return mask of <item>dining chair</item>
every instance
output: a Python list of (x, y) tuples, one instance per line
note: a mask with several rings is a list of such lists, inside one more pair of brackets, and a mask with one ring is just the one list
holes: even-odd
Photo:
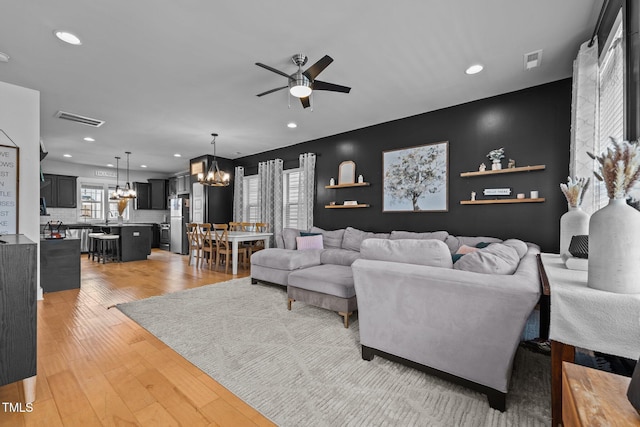
[(255, 225), (255, 223), (247, 222), (242, 222), (240, 223), (241, 227), (241, 231), (254, 231)]
[[(216, 243), (216, 271), (222, 260), (222, 256), (224, 256), (225, 268), (225, 273), (227, 273), (231, 258), (229, 258), (233, 255), (232, 250), (232, 245), (229, 241), (228, 235), (229, 227), (227, 224), (213, 224), (213, 233)], [(247, 258), (247, 249), (239, 245), (238, 248), (238, 261), (242, 260), (243, 266), (246, 262)]]
[[(261, 250), (265, 248), (264, 240), (256, 240), (258, 241), (253, 241), (250, 247), (249, 252), (249, 257), (254, 253)], [(268, 232), (268, 223), (256, 222), (254, 228), (254, 232)]]
[(187, 223), (186, 226), (186, 230), (189, 247), (189, 254), (188, 265), (192, 265), (191, 264), (195, 251), (196, 265), (199, 266), (201, 262), (202, 252), (202, 243), (200, 235), (199, 226), (201, 224), (193, 223)]
[(244, 231), (242, 228), (241, 222), (229, 222), (228, 230), (231, 231)]
[(212, 235), (211, 230), (211, 224), (207, 223), (202, 223), (204, 224), (199, 224), (199, 229), (202, 254), (201, 267), (205, 262), (208, 263), (209, 269), (213, 269), (213, 263), (215, 259), (216, 249), (216, 244), (215, 240)]

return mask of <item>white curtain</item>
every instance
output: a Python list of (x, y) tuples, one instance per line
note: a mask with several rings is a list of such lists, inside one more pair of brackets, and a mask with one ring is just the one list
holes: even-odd
[(244, 217), (243, 206), (243, 192), (244, 168), (240, 166), (236, 166), (234, 173), (234, 190), (233, 213), (233, 220), (237, 222), (244, 222), (243, 215)]
[(313, 225), (314, 196), (315, 194), (315, 173), (316, 155), (313, 153), (305, 153), (299, 155), (299, 165), (301, 170), (300, 177), (300, 190), (298, 204), (298, 210), (299, 214), (298, 221), (298, 228), (302, 230), (309, 230)]
[[(595, 178), (593, 174), (594, 168), (594, 161), (588, 156), (586, 152), (595, 152), (597, 147), (598, 124), (599, 86), (598, 78), (599, 74), (598, 53), (598, 43), (596, 38), (590, 47), (588, 41), (582, 44), (574, 63), (573, 80), (571, 140), (571, 152), (569, 170), (570, 176), (589, 177), (593, 182)], [(595, 206), (593, 187), (586, 192), (583, 204), (583, 210), (590, 214), (594, 212)]]
[(282, 234), (283, 224), (283, 160), (278, 159), (258, 163), (258, 175), (259, 183), (258, 194), (259, 216), (260, 220), (269, 224), (269, 231), (277, 235)]

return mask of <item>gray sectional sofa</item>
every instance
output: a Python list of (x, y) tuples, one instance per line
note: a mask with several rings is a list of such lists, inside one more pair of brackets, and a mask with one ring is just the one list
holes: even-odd
[(349, 315), (357, 308), (363, 359), (370, 360), (377, 355), (427, 371), (487, 394), (491, 408), (504, 411), (514, 357), (526, 322), (540, 297), (540, 285), (536, 259), (539, 249), (536, 245), (512, 239), (504, 241), (489, 237), (465, 237), (449, 235), (446, 231), (419, 233), (400, 231), (379, 234), (366, 232), (349, 227), (342, 230), (326, 231), (315, 227), (309, 232), (322, 234), (323, 249), (297, 251), (295, 243), (300, 230), (286, 229), (275, 239), (278, 247), (257, 252), (251, 259), (251, 283), (263, 282), (288, 286), (289, 310), (293, 301), (298, 300), (340, 312), (347, 328)]

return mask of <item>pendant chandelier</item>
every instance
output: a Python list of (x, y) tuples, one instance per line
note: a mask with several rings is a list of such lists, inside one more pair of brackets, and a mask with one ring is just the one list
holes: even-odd
[(122, 190), (119, 186), (119, 162), (120, 158), (121, 157), (117, 156), (115, 157), (116, 161), (116, 184), (115, 191), (110, 194), (109, 199), (112, 200), (120, 200), (122, 197)]
[(224, 171), (220, 171), (217, 161), (216, 154), (216, 148), (215, 144), (217, 135), (219, 134), (213, 133), (210, 135), (214, 138), (211, 143), (213, 146), (213, 161), (210, 166), (206, 175), (202, 173), (198, 173), (198, 183), (209, 186), (216, 186), (220, 187), (229, 185), (230, 175)]
[(131, 188), (130, 182), (129, 179), (129, 157), (131, 153), (131, 152), (126, 151), (128, 152), (124, 152), (127, 154), (127, 180), (125, 186), (125, 187), (122, 191), (122, 195), (119, 197), (126, 199), (132, 199), (136, 198), (137, 195), (135, 190)]

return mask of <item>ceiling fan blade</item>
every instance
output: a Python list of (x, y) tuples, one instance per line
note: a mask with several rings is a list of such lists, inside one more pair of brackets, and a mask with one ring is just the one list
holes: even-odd
[(302, 73), (306, 76), (311, 80), (314, 80), (327, 66), (333, 62), (333, 60), (330, 56), (326, 55), (310, 67)]
[(310, 107), (310, 102), (309, 97), (303, 97), (305, 98), (300, 98), (300, 100), (304, 108), (306, 108)]
[(335, 84), (322, 81), (315, 80), (312, 84), (312, 90), (321, 90), (338, 92), (349, 93), (351, 89), (350, 87), (343, 86)]
[(265, 95), (284, 89), (289, 87), (287, 86), (282, 86), (284, 87), (275, 88), (264, 92), (257, 95), (256, 96), (260, 97)]
[(256, 65), (263, 68), (273, 72), (277, 74), (281, 75), (289, 79), (291, 78), (290, 75), (287, 74), (281, 71), (267, 65), (260, 63), (255, 63), (255, 65)]

